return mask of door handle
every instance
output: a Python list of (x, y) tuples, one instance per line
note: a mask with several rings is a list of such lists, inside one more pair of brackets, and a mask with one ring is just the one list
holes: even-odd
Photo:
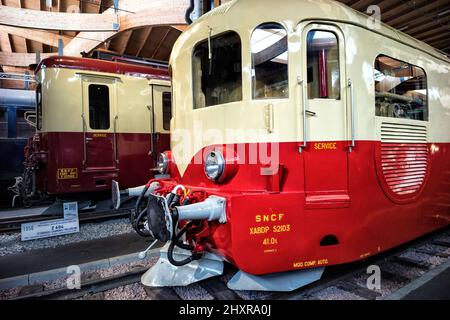
[(311, 111), (309, 110), (305, 110), (306, 114), (306, 115), (311, 116), (316, 116), (317, 115), (316, 112)]
[(348, 81), (348, 86), (350, 93), (350, 99), (349, 99), (351, 111), (350, 118), (351, 116), (351, 125), (350, 123), (351, 129), (351, 144), (348, 149), (350, 153), (354, 150), (356, 145), (355, 140), (355, 108), (356, 108), (354, 96), (354, 86), (353, 82), (351, 78), (349, 78)]
[(303, 149), (307, 147), (307, 136), (306, 138), (307, 132), (307, 123), (306, 119), (307, 111), (307, 102), (306, 91), (304, 87), (304, 81), (300, 76), (298, 77), (297, 78), (297, 84), (299, 85), (302, 97), (303, 106), (302, 107), (302, 112), (303, 132), (303, 144), (299, 146), (299, 151), (300, 153), (304, 150)]
[(265, 115), (266, 125), (266, 129), (268, 133), (273, 133), (274, 131), (274, 114), (273, 105), (271, 104), (265, 106)]
[(85, 139), (87, 142), (91, 141), (95, 140), (94, 139), (90, 137), (86, 137)]

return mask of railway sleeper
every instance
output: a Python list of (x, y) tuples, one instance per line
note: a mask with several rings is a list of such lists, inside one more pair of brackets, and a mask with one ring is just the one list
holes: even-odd
[(381, 268), (381, 277), (384, 281), (388, 281), (393, 282), (398, 284), (402, 284), (410, 282), (412, 279), (412, 278), (393, 272), (386, 270), (383, 268)]
[(420, 253), (427, 254), (431, 256), (435, 256), (441, 258), (449, 258), (450, 256), (450, 254), (443, 252), (436, 251), (423, 249), (413, 249), (418, 253)]
[(207, 291), (213, 297), (218, 300), (242, 300), (241, 297), (227, 287), (226, 284), (221, 281), (218, 277), (214, 277), (203, 281), (199, 283), (201, 287)]
[(398, 257), (394, 257), (394, 262), (396, 262), (402, 265), (421, 269), (425, 270), (429, 270), (432, 266), (433, 265), (427, 262), (420, 261), (405, 257), (397, 256)]
[(144, 289), (148, 297), (152, 300), (181, 300), (180, 298), (173, 288), (169, 287), (152, 287), (144, 286)]
[(363, 287), (357, 284), (350, 282), (340, 282), (335, 286), (340, 289), (357, 295), (365, 299), (370, 300), (375, 300), (376, 298), (381, 296), (381, 293)]
[(445, 247), (450, 247), (450, 243), (449, 241), (441, 240), (436, 240), (431, 243), (433, 244)]

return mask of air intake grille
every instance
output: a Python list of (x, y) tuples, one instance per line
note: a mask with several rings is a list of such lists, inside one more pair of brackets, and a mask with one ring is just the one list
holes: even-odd
[(381, 125), (381, 159), (382, 171), (385, 181), (391, 192), (400, 196), (411, 195), (417, 193), (423, 185), (427, 174), (428, 164), (427, 128), (425, 126), (404, 124), (388, 123), (383, 122)]

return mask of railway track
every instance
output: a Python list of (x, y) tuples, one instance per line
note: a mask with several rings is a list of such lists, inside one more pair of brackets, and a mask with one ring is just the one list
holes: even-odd
[[(42, 221), (50, 220), (55, 219), (61, 219), (63, 215), (33, 215), (31, 216), (25, 216), (9, 218), (0, 219), (0, 233), (5, 232), (17, 231), (21, 229), (21, 224), (26, 223)], [(130, 209), (127, 208), (125, 209), (114, 210), (102, 212), (79, 212), (79, 221), (83, 222), (95, 220), (99, 220), (109, 218), (113, 218), (125, 216), (130, 214)]]
[[(224, 275), (206, 280), (190, 286), (192, 290), (202, 290), (215, 300), (279, 300), (320, 299), (322, 292), (332, 291), (335, 299), (347, 299), (345, 298), (368, 300), (383, 299), (416, 279), (437, 265), (428, 261), (441, 258), (442, 264), (450, 258), (450, 242), (441, 238), (450, 237), (450, 227), (447, 227), (376, 256), (369, 258), (365, 261), (337, 266), (332, 266), (327, 268), (321, 280), (289, 293), (269, 292), (233, 291), (227, 287), (226, 282), (236, 269), (230, 265), (226, 265)], [(144, 268), (132, 270), (134, 271), (111, 277), (84, 282), (80, 290), (57, 289), (40, 292), (15, 298), (16, 299), (68, 299), (89, 298), (89, 296), (117, 288), (140, 282), (140, 277), (147, 270)], [(183, 300), (187, 297), (180, 293), (180, 287), (153, 288), (143, 287), (148, 299), (171, 300)], [(380, 266), (382, 290), (369, 290), (365, 285), (365, 281), (369, 276), (367, 272), (367, 267), (373, 265)], [(427, 257), (427, 259), (416, 259), (409, 257), (414, 255), (420, 257)]]
[(145, 268), (139, 268), (126, 273), (106, 278), (89, 280), (81, 284), (80, 289), (75, 289), (61, 288), (43, 291), (21, 296), (11, 299), (12, 300), (27, 300), (31, 299), (36, 300), (72, 300), (82, 298), (89, 295), (93, 295), (99, 293), (119, 287), (139, 282), (142, 275), (147, 269)]

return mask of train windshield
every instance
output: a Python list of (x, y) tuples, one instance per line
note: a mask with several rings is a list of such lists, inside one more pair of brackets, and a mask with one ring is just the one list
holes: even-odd
[(287, 33), (282, 25), (275, 23), (266, 23), (256, 28), (253, 33), (251, 40), (252, 62), (252, 83), (253, 99), (280, 98), (288, 98), (289, 93), (288, 88), (288, 48)]
[(235, 32), (228, 32), (221, 35), (202, 42), (195, 47), (193, 55), (193, 85), (194, 107), (195, 109), (238, 101), (242, 100), (242, 82), (241, 41), (239, 35)]

